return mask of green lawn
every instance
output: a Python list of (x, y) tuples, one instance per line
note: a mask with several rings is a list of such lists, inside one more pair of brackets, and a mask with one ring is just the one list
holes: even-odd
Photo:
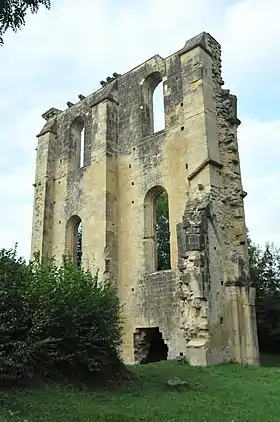
[[(280, 421), (280, 368), (274, 367), (244, 367), (237, 365), (223, 365), (213, 368), (194, 368), (187, 365), (181, 365), (175, 362), (162, 362), (160, 363), (133, 367), (132, 371), (138, 377), (133, 386), (123, 388), (113, 392), (100, 391), (102, 392), (80, 391), (70, 388), (55, 386), (46, 386), (38, 390), (23, 391), (7, 395), (0, 393), (1, 417), (0, 422), (8, 421), (77, 422), (95, 421), (130, 422), (135, 421), (188, 422), (219, 422), (259, 422)], [(166, 381), (174, 376), (178, 376), (189, 383), (191, 390), (183, 392), (170, 392), (166, 385)]]

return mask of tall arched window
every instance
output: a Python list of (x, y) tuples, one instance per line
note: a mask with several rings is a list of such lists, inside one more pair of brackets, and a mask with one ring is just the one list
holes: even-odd
[(70, 153), (71, 154), (70, 159), (72, 159), (72, 169), (75, 170), (80, 168), (84, 166), (85, 148), (85, 129), (84, 120), (80, 117), (78, 117), (72, 122), (70, 130), (71, 138), (71, 143), (72, 147)]
[(77, 215), (73, 215), (68, 221), (66, 227), (66, 234), (65, 251), (66, 255), (70, 256), (72, 260), (74, 265), (81, 266), (82, 260), (82, 223), (81, 218)]
[(152, 111), (153, 119), (153, 129), (154, 133), (155, 133), (164, 129), (165, 129), (165, 120), (164, 101), (163, 82), (161, 81), (156, 87), (153, 93), (153, 102), (152, 106), (153, 112)]
[(84, 126), (81, 132), (80, 145), (80, 163), (80, 168), (84, 166), (84, 162), (85, 146), (85, 129)]
[(158, 72), (154, 72), (148, 76), (145, 80), (142, 85), (142, 91), (143, 113), (143, 135), (146, 136), (157, 132), (165, 128), (165, 121), (164, 98), (163, 83), (161, 74)]
[(171, 268), (170, 255), (170, 237), (169, 214), (168, 196), (166, 190), (161, 186), (155, 186), (147, 192), (144, 202), (144, 237), (145, 261), (146, 271), (149, 273), (169, 269)]

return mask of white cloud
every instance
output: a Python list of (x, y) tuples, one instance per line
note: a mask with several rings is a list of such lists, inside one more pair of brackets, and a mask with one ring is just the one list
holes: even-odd
[(279, 166), (280, 158), (280, 120), (268, 122), (255, 121), (251, 119), (244, 119), (243, 123), (240, 127), (239, 132), (239, 151), (241, 159), (242, 172), (244, 189), (248, 191), (248, 195), (245, 199), (246, 221), (253, 235), (254, 240), (263, 245), (267, 241), (273, 241), (280, 246), (280, 221), (279, 217), (280, 211), (280, 170)]
[(0, 214), (1, 246), (8, 247), (16, 240), (19, 244), (21, 253), (28, 257), (29, 251), (35, 165), (35, 137), (43, 122), (39, 115), (50, 107), (64, 108), (67, 100), (75, 101), (76, 96), (81, 92), (86, 95), (99, 87), (99, 81), (115, 71), (122, 73), (157, 53), (165, 57), (182, 47), (185, 41), (203, 30), (210, 32), (223, 46), (224, 77), (226, 83), (239, 97), (241, 106), (248, 103), (251, 94), (260, 90), (265, 96), (258, 102), (253, 102), (240, 117), (243, 121), (239, 132), (241, 161), (245, 188), (249, 193), (246, 199), (247, 222), (256, 241), (274, 240), (280, 242), (278, 215), (280, 201), (277, 191), (280, 181), (277, 165), (279, 156), (279, 121), (262, 121), (263, 105), (269, 103), (271, 89), (280, 91), (276, 81), (280, 59), (278, 21), (280, 13), (280, 3), (275, 0), (269, 0), (269, 4), (256, 0), (235, 1), (231, 0), (175, 0), (144, 0), (140, 2), (97, 0), (55, 0), (50, 12), (43, 9), (36, 16), (29, 16), (23, 31), (6, 34), (4, 48), (0, 49), (0, 75), (1, 81), (0, 118), (2, 146), (0, 161), (0, 193), (3, 205)]

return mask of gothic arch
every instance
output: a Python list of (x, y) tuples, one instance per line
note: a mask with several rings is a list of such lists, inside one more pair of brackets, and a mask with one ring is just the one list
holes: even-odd
[[(145, 136), (150, 135), (160, 130), (165, 128), (165, 116), (164, 103), (163, 80), (162, 75), (159, 71), (155, 71), (145, 78), (145, 79), (142, 83), (143, 123), (143, 135)], [(157, 96), (155, 91), (159, 91)]]
[(66, 230), (65, 249), (65, 253), (68, 257), (70, 255), (74, 265), (81, 266), (82, 244), (82, 233), (78, 231), (82, 226), (82, 222), (81, 218), (77, 215), (73, 215), (68, 221), (66, 225)]
[(73, 147), (70, 158), (72, 162), (72, 169), (75, 170), (80, 168), (84, 166), (85, 146), (85, 122), (83, 117), (79, 116), (72, 121), (70, 128), (71, 143)]
[(170, 235), (169, 216), (168, 218), (166, 232), (165, 234), (167, 243), (166, 246), (169, 263), (165, 266), (168, 268), (162, 268), (159, 264), (159, 252), (161, 252), (159, 249), (159, 245), (157, 237), (157, 204), (159, 199), (161, 195), (165, 195), (167, 203), (167, 207), (169, 207), (168, 198), (167, 192), (164, 187), (157, 185), (149, 190), (146, 195), (144, 201), (144, 242), (145, 264), (146, 273), (150, 273), (170, 268)]

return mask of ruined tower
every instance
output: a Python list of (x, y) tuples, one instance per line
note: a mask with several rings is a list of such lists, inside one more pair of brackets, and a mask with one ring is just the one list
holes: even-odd
[[(79, 222), (83, 224), (82, 246), (83, 250), (82, 262), (85, 267), (106, 277), (112, 277), (117, 283), (121, 300), (124, 304), (125, 330), (122, 354), (126, 363), (144, 361), (152, 341), (164, 341), (169, 360), (184, 354), (192, 365), (208, 365), (229, 361), (258, 363), (258, 347), (255, 311), (255, 290), (250, 284), (243, 201), (245, 194), (242, 188), (237, 139), (237, 129), (240, 122), (237, 117), (237, 98), (222, 86), (220, 44), (207, 33), (202, 33), (185, 43), (183, 48), (165, 59), (157, 55), (122, 75), (115, 74), (104, 82), (99, 90), (86, 97), (80, 95), (77, 104), (67, 103), (68, 108), (63, 111), (53, 108), (42, 114), (46, 122), (38, 137), (32, 241), (32, 254), (38, 250), (42, 257), (56, 256), (58, 262), (66, 252), (77, 260), (77, 233)], [(156, 271), (155, 202), (161, 192), (167, 192), (169, 202), (171, 269)], [(153, 123), (152, 93), (162, 80), (164, 89), (165, 129), (155, 133)]]

